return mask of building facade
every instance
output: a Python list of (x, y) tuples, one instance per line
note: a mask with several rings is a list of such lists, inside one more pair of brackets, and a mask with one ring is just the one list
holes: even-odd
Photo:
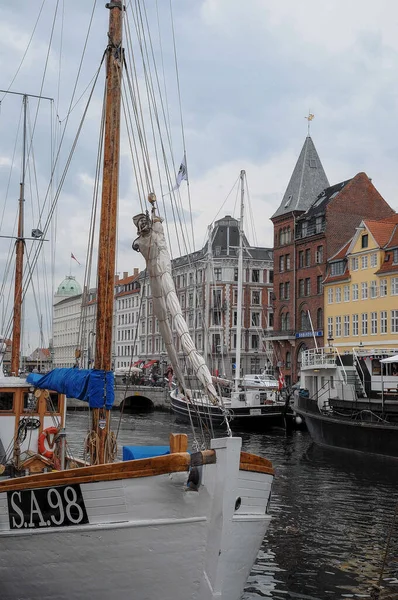
[[(214, 227), (209, 233), (209, 240), (202, 250), (172, 260), (173, 277), (182, 312), (198, 351), (203, 354), (212, 373), (230, 378), (235, 376), (236, 348), (238, 343), (237, 316), (239, 225), (237, 220), (228, 215), (215, 223)], [(273, 313), (271, 303), (273, 287), (273, 251), (268, 248), (251, 247), (245, 237), (244, 246), (243, 308), (241, 338), (241, 373), (259, 373), (272, 362), (272, 347), (263, 333), (273, 329)], [(150, 288), (144, 271), (139, 278), (143, 295), (139, 334), (139, 359), (146, 361), (167, 359), (157, 320), (154, 316)], [(172, 331), (182, 370), (190, 375), (176, 331)]]
[(325, 321), (329, 341), (343, 352), (356, 346), (363, 348), (385, 348), (391, 350), (396, 349), (398, 354), (398, 215), (380, 221), (364, 220), (357, 229), (354, 235), (328, 262), (328, 272), (324, 283), (325, 297)]
[(139, 275), (139, 269), (135, 268), (132, 276), (125, 272), (120, 280), (117, 276), (115, 283), (115, 329), (114, 333), (115, 345), (115, 368), (128, 368), (132, 362), (136, 362), (138, 358), (139, 338), (138, 340), (139, 331), (137, 328), (139, 321), (141, 302), (140, 286), (138, 281)]
[(277, 365), (284, 372), (287, 385), (298, 380), (301, 353), (306, 349), (324, 345), (324, 303), (323, 282), (325, 278), (327, 258), (335, 253), (353, 233), (364, 217), (382, 219), (395, 213), (381, 196), (365, 173), (360, 173), (349, 180), (330, 186), (311, 138), (307, 137), (282, 202), (272, 219), (274, 225), (275, 295), (274, 302), (275, 324), (274, 331), (270, 338), (273, 342)]

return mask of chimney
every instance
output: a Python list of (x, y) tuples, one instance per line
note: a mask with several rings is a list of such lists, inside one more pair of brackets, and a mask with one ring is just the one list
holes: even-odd
[(128, 272), (123, 272), (123, 279), (126, 279), (128, 276)]
[(119, 276), (117, 273), (115, 276), (115, 285), (117, 285), (119, 281)]
[(139, 272), (139, 268), (134, 268), (134, 276), (138, 276)]

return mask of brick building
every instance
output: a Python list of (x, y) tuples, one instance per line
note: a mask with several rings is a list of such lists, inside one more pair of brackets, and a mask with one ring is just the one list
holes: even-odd
[(363, 218), (381, 219), (395, 213), (381, 196), (365, 173), (360, 173), (349, 180), (330, 186), (311, 138), (307, 136), (281, 205), (271, 219), (274, 225), (274, 291), (274, 331), (270, 337), (273, 342), (277, 365), (282, 368), (287, 384), (294, 383), (298, 378), (301, 352), (306, 349), (324, 345), (324, 306), (323, 281), (325, 277), (327, 258), (335, 253), (348, 238), (352, 237)]

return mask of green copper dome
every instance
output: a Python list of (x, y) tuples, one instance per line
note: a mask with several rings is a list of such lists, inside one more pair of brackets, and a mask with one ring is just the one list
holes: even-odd
[(58, 287), (56, 295), (61, 296), (69, 297), (73, 296), (78, 295), (82, 293), (82, 289), (80, 285), (76, 280), (74, 276), (68, 275), (61, 283)]

